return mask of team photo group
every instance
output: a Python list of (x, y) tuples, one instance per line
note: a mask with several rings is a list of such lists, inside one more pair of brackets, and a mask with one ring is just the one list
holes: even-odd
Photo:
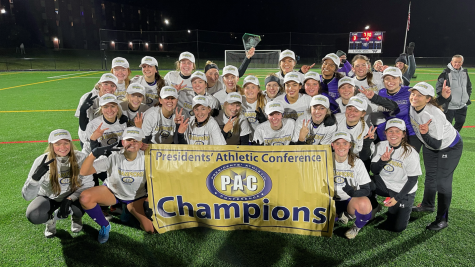
[[(110, 73), (104, 73), (91, 90), (82, 96), (73, 119), (78, 120), (78, 132), (81, 148), (75, 147), (70, 131), (58, 128), (50, 133), (45, 153), (35, 159), (22, 190), (23, 199), (30, 201), (25, 216), (32, 224), (46, 224), (45, 237), (53, 237), (56, 233), (56, 222), (71, 217), (71, 232), (80, 232), (83, 228), (82, 216), (86, 213), (99, 227), (98, 241), (103, 244), (109, 239), (111, 214), (119, 214), (122, 222), (135, 220), (142, 230), (152, 234), (157, 232), (152, 222), (153, 211), (149, 207), (145, 161), (145, 152), (151, 144), (270, 146), (285, 145), (330, 145), (333, 151), (334, 181), (335, 223), (350, 224), (344, 235), (349, 239), (355, 238), (365, 225), (379, 215), (384, 205), (387, 209), (384, 230), (399, 232), (406, 230), (412, 212), (435, 212), (434, 221), (425, 227), (429, 230), (437, 231), (448, 227), (453, 175), (462, 155), (463, 143), (460, 134), (470, 102), (471, 83), (461, 55), (455, 55), (438, 78), (436, 88), (425, 82), (409, 85), (417, 66), (414, 56), (414, 43), (410, 43), (405, 54), (400, 54), (395, 63), (384, 65), (380, 59), (373, 64), (366, 55), (355, 55), (350, 58), (341, 50), (326, 55), (322, 60), (321, 69), (313, 64), (296, 69), (297, 57), (293, 50), (284, 50), (279, 55), (279, 71), (267, 75), (263, 83), (255, 76), (245, 74), (256, 52), (254, 48), (248, 49), (241, 66), (220, 66), (208, 60), (203, 70), (197, 70), (194, 54), (182, 52), (176, 62), (176, 70), (168, 72), (163, 78), (159, 71), (159, 63), (154, 57), (144, 56), (139, 64), (143, 75), (132, 76), (131, 66), (126, 58), (117, 57), (113, 59)], [(418, 190), (418, 177), (422, 175), (420, 154), (425, 166), (424, 190)], [(415, 203), (415, 194), (423, 195), (422, 203)]]

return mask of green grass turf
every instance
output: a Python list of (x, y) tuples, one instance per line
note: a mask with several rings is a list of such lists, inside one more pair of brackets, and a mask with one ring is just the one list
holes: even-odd
[[(448, 228), (436, 233), (425, 230), (425, 225), (434, 220), (436, 214), (412, 214), (408, 228), (400, 234), (392, 233), (377, 228), (386, 217), (383, 212), (363, 229), (355, 240), (346, 240), (343, 235), (350, 225), (336, 225), (333, 238), (315, 237), (253, 231), (221, 231), (199, 228), (174, 231), (159, 235), (149, 235), (134, 227), (121, 224), (117, 217), (113, 220), (110, 240), (102, 246), (97, 241), (98, 226), (86, 215), (84, 219), (84, 231), (77, 234), (71, 233), (69, 220), (60, 221), (57, 226), (58, 232), (56, 238), (46, 239), (43, 234), (44, 225), (33, 225), (26, 220), (25, 212), (29, 203), (21, 198), (21, 189), (34, 159), (44, 151), (47, 143), (0, 144), (0, 176), (2, 181), (0, 189), (0, 200), (3, 205), (0, 211), (0, 245), (1, 249), (0, 266), (222, 266), (412, 266), (475, 266), (475, 236), (471, 220), (475, 215), (475, 196), (472, 192), (475, 187), (471, 165), (475, 159), (475, 128), (465, 128), (461, 133), (464, 143), (464, 153), (454, 176), (452, 204)], [(102, 72), (92, 72), (82, 78), (72, 78), (42, 83), (38, 82), (56, 80), (47, 77), (71, 74), (84, 76), (84, 72), (38, 72), (10, 73), (0, 73), (0, 95), (2, 99), (1, 111), (40, 110), (61, 110), (76, 109), (80, 96), (91, 90), (99, 78)], [(74, 111), (54, 112), (38, 112), (0, 113), (0, 142), (46, 140), (51, 130), (62, 128), (69, 130), (76, 140), (78, 120), (74, 117)], [(442, 69), (417, 69), (417, 78), (411, 82), (426, 81), (435, 85), (435, 80)], [(475, 110), (470, 106), (465, 126), (475, 126)], [(245, 74), (257, 74), (263, 84), (264, 75), (277, 70), (251, 70)], [(424, 175), (419, 178), (419, 189), (416, 196), (416, 202), (420, 202), (422, 198)], [(33, 83), (39, 83), (34, 85), (20, 86)], [(163, 77), (166, 71), (160, 71)]]

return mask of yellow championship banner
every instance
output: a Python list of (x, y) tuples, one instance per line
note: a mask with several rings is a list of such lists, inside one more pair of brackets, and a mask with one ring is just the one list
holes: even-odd
[(154, 144), (146, 152), (146, 162), (147, 182), (150, 207), (154, 210), (153, 223), (159, 233), (193, 227), (206, 227), (221, 230), (255, 230), (331, 237), (335, 218), (333, 171), (333, 163), (331, 149), (329, 145), (281, 146), (211, 146), (189, 145), (170, 145)]

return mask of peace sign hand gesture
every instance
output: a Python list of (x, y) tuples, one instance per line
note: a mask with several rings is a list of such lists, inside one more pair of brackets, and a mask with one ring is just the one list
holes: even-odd
[(235, 119), (236, 121), (237, 116), (234, 117), (228, 120), (228, 122), (224, 125), (223, 130), (226, 133), (230, 132), (233, 128), (234, 124)]
[(179, 91), (187, 86), (185, 85), (183, 85), (183, 81), (178, 85), (173, 85), (174, 88), (178, 91)]
[(424, 124), (420, 124), (419, 126), (419, 130), (421, 134), (427, 134), (429, 130), (429, 124), (431, 123), (432, 119), (430, 119), (427, 123)]
[(377, 128), (378, 127), (375, 127), (371, 126), (367, 134), (364, 138), (365, 139), (369, 138), (370, 139), (375, 139), (375, 132)]
[(313, 66), (314, 68), (315, 63), (313, 63), (313, 64), (309, 66), (307, 65), (303, 65), (301, 68), (302, 73), (306, 74)]
[(390, 151), (388, 147), (386, 147), (386, 152), (381, 156), (381, 160), (387, 162), (385, 161), (389, 161), (394, 150), (393, 146)]
[(445, 99), (449, 98), (451, 94), (451, 89), (450, 87), (446, 85), (447, 81), (448, 80), (444, 80), (443, 86), (441, 94)]
[(93, 133), (90, 137), (91, 142), (92, 141), (95, 141), (103, 135), (105, 131), (109, 129), (110, 128), (101, 129), (101, 127), (103, 123), (101, 123)]
[(141, 128), (142, 128), (143, 118), (144, 115), (142, 115), (144, 114), (139, 112), (135, 118), (134, 119), (134, 123), (136, 127)]
[(36, 181), (39, 181), (43, 175), (45, 175), (49, 170), (49, 164), (53, 162), (56, 159), (52, 159), (46, 162), (45, 162), (47, 158), (47, 155), (45, 155), (42, 161), (35, 171), (33, 175), (32, 174), (32, 179)]
[(174, 120), (175, 124), (181, 124), (183, 122), (184, 118), (183, 114), (182, 116), (183, 108), (178, 112), (178, 107), (176, 107), (175, 112), (175, 118)]
[(368, 99), (372, 99), (375, 94), (374, 91), (367, 89), (365, 89), (362, 85), (360, 90), (359, 88), (359, 90), (360, 92), (365, 95)]
[(183, 121), (180, 125), (178, 129), (178, 133), (183, 134), (184, 134), (188, 126), (189, 118), (187, 118), (187, 119)]
[(309, 120), (305, 120), (304, 118), (302, 125), (302, 127), (299, 134), (299, 141), (304, 142), (306, 141), (306, 138), (309, 132), (308, 126), (310, 122), (310, 118)]

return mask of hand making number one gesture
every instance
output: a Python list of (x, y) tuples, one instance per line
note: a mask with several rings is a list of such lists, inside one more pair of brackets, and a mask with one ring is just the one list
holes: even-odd
[(425, 134), (428, 133), (429, 129), (429, 124), (431, 123), (432, 119), (428, 120), (430, 121), (426, 121), (428, 122), (424, 124), (420, 124), (419, 126), (419, 130), (421, 134)]
[(449, 96), (450, 98), (451, 93), (451, 89), (450, 87), (446, 85), (447, 81), (448, 80), (444, 80), (442, 91), (441, 93), (443, 97), (447, 99)]

